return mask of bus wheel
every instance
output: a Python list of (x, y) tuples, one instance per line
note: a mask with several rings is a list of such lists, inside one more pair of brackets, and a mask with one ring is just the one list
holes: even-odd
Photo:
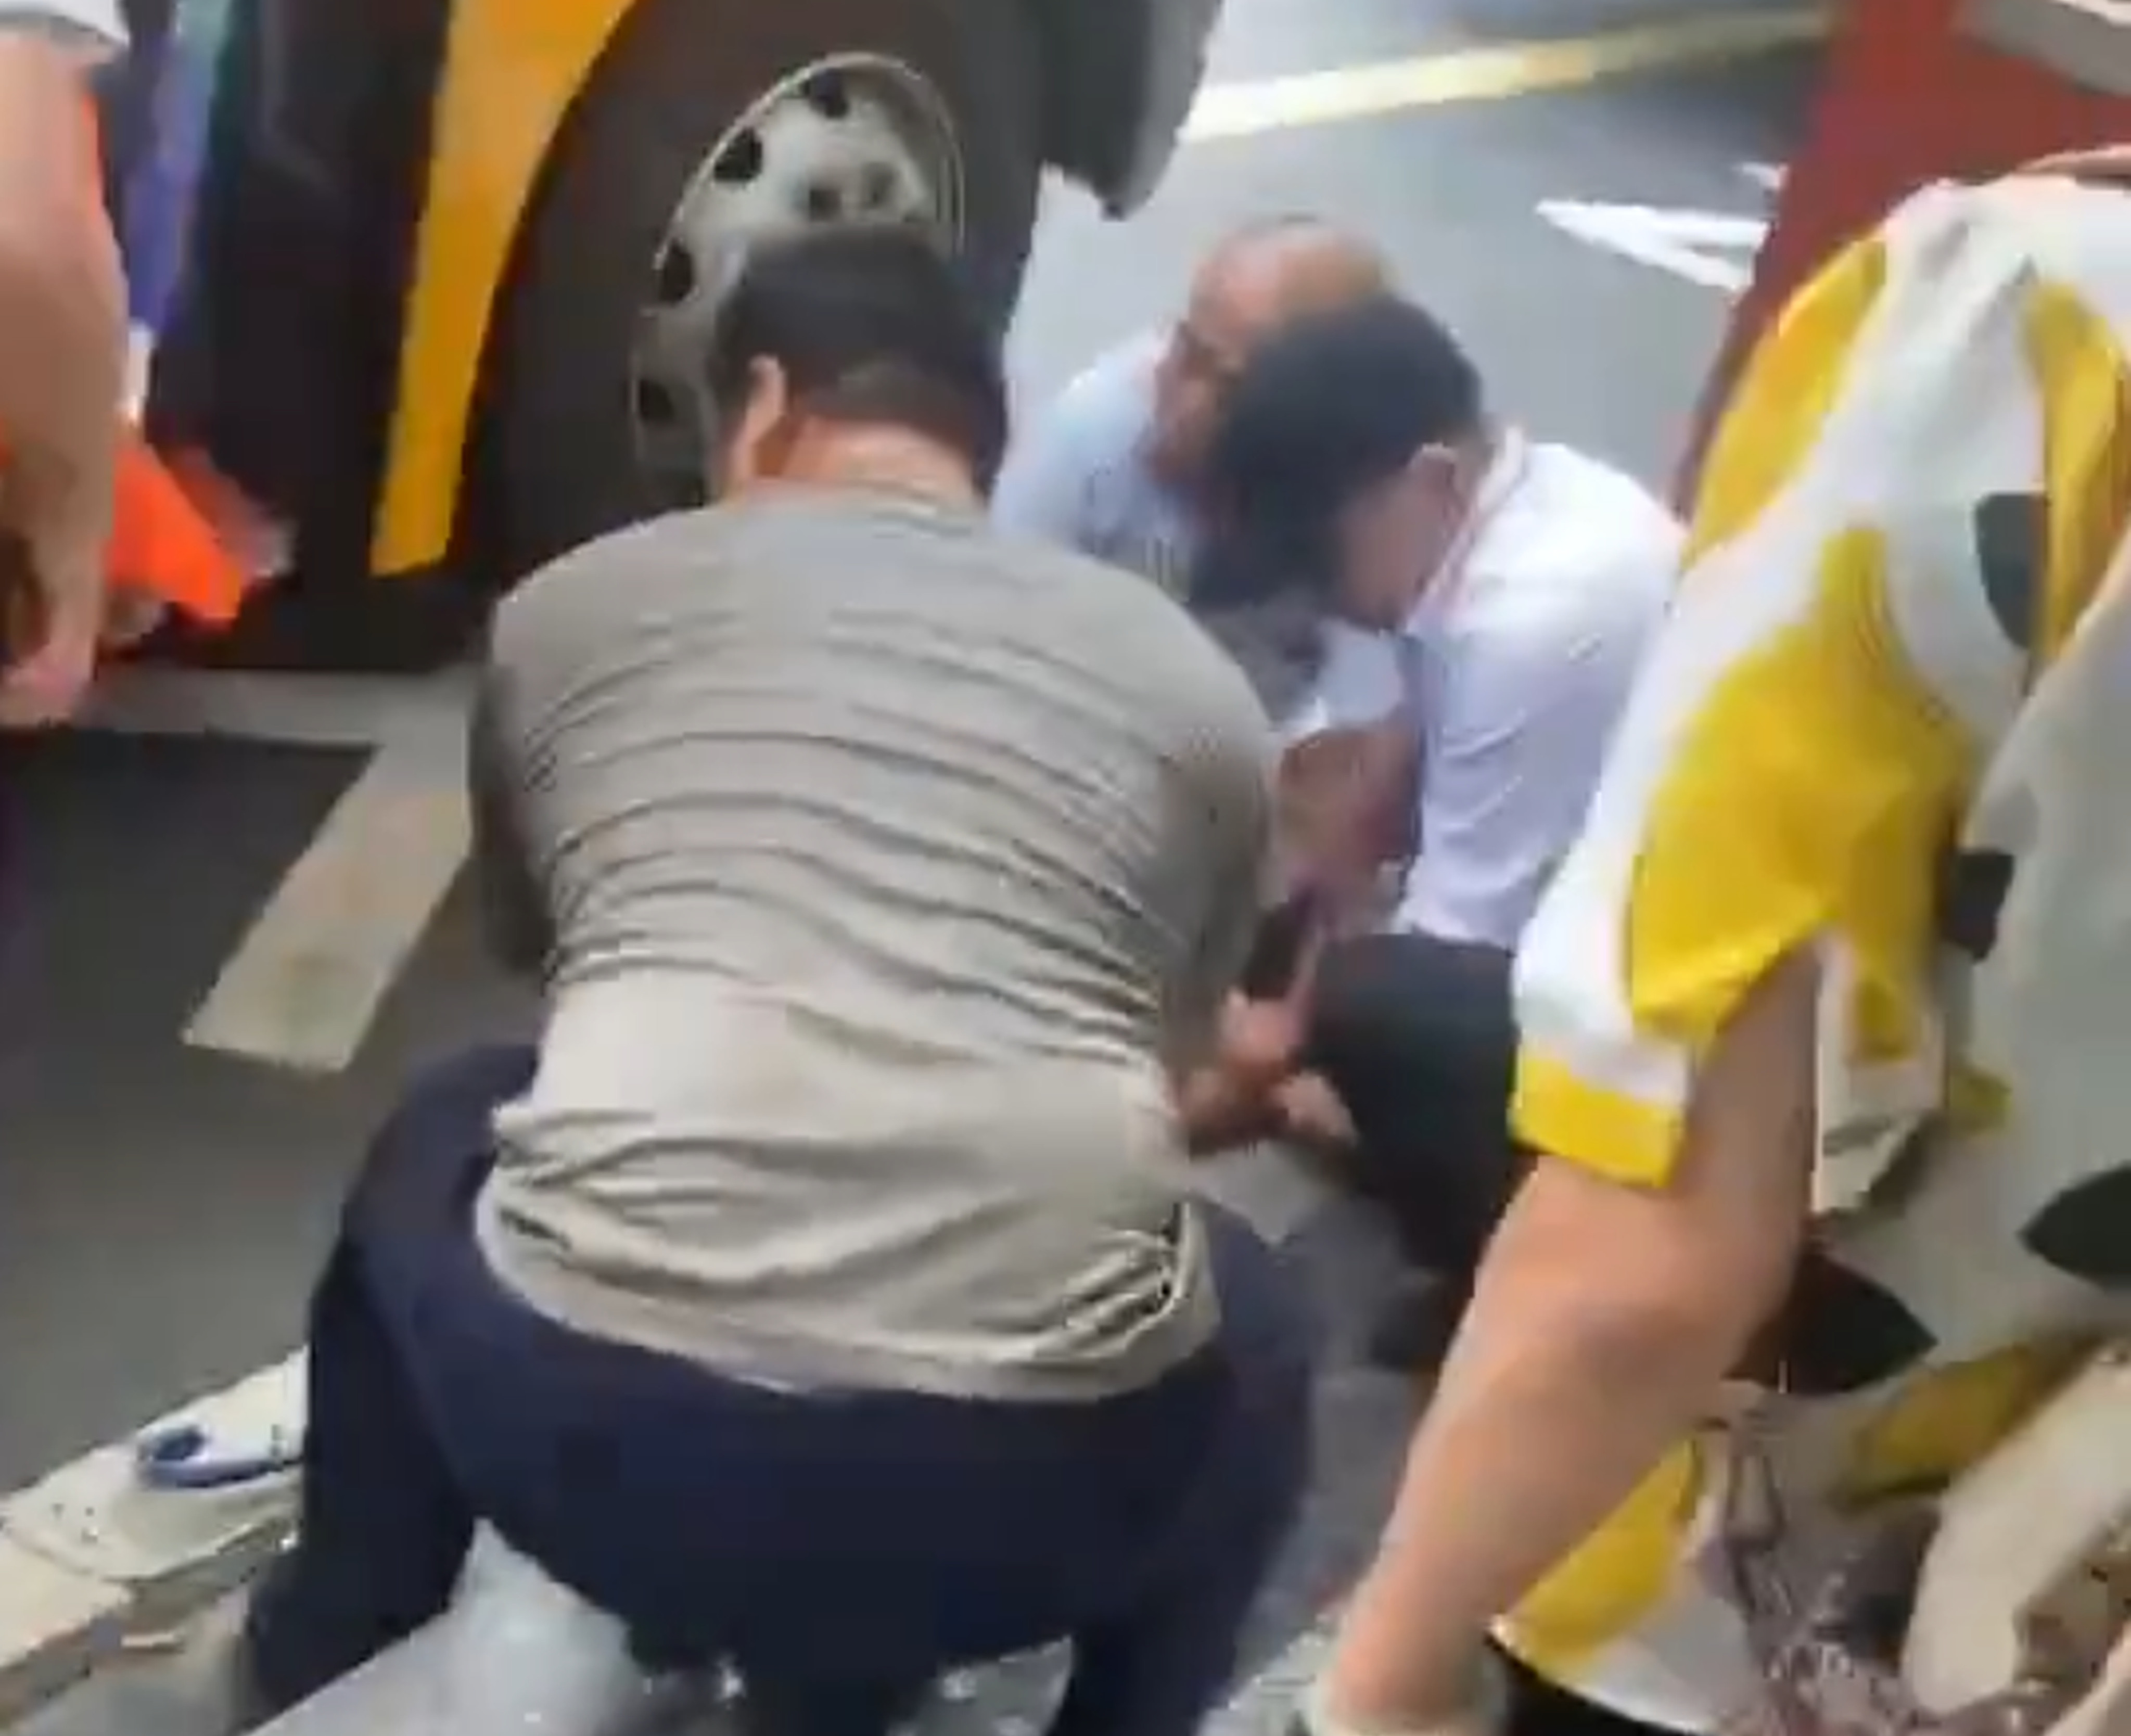
[(577, 103), (527, 230), (500, 323), (482, 433), (481, 518), (492, 567), (507, 579), (594, 535), (703, 500), (709, 423), (699, 361), (722, 289), (750, 241), (809, 224), (888, 220), (924, 224), (954, 246), (1003, 328), (1018, 289), (1032, 231), (1040, 175), (1039, 98), (1023, 7), (1004, 0), (641, 0)]

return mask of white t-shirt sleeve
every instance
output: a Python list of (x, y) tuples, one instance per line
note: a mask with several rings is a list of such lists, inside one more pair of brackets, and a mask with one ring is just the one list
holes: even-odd
[[(1462, 647), (1435, 698), (1420, 803), (1420, 851), (1404, 887), (1397, 923), (1444, 939), (1514, 947), (1551, 878), (1578, 835), (1657, 611), (1645, 619), (1626, 605), (1579, 620), (1556, 621), (1544, 610), (1493, 625)], [(1594, 593), (1616, 584), (1613, 575), (1598, 570), (1585, 581)], [(1640, 573), (1624, 573), (1616, 583), (1631, 595), (1644, 587)]]
[(100, 60), (125, 47), (128, 36), (117, 0), (0, 0), (0, 31), (29, 31), (47, 35), (80, 50), (90, 58)]

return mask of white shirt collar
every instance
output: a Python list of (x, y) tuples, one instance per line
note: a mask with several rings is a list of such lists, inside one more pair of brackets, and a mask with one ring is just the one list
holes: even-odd
[(1423, 634), (1449, 610), (1482, 544), (1528, 476), (1532, 459), (1532, 444), (1520, 428), (1504, 425), (1496, 434), (1494, 452), (1460, 525), (1443, 556), (1435, 575), (1424, 588), (1401, 629), (1401, 637), (1412, 638)]

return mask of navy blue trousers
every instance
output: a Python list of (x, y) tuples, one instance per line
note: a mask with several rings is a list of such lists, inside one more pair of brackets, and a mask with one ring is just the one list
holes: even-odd
[(1057, 1736), (1188, 1736), (1231, 1680), (1246, 1616), (1308, 1481), (1311, 1336), (1305, 1307), (1266, 1246), (1239, 1220), (1204, 1207), (1224, 1321), (1217, 1342), (1147, 1389), (1090, 1404), (1010, 1404), (887, 1392), (779, 1393), (723, 1379), (697, 1365), (573, 1333), (524, 1306), (496, 1279), (470, 1232), (473, 1201), (491, 1166), (491, 1112), (529, 1079), (529, 1050), (480, 1050), (422, 1078), (378, 1137), (311, 1308), (309, 1428), (300, 1541), (261, 1587), (249, 1628), (251, 1669), (271, 1705), (301, 1700), (444, 1610), (481, 1521), (558, 1581), (622, 1621), (647, 1662), (670, 1667), (729, 1657), (743, 1670), (758, 1724), (789, 1736), (880, 1736), (944, 1668), (1070, 1638), (1075, 1657)]

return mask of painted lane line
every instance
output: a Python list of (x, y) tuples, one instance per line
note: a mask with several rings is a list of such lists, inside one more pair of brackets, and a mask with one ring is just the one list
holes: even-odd
[(316, 1074), (341, 1071), (353, 1060), (381, 1004), (415, 949), (467, 859), (472, 830), (464, 787), (462, 737), (413, 736), (377, 749), (253, 923), (184, 1032), (186, 1044)]
[(79, 726), (93, 731), (147, 736), (203, 737), (299, 746), (369, 748), (414, 736), (432, 737), (463, 725), (472, 677), (462, 670), (422, 678), (200, 672), (142, 667), (119, 668), (103, 677)]
[(371, 758), (249, 928), (183, 1034), (187, 1045), (308, 1073), (342, 1070), (358, 1051), (384, 997), (398, 978), (463, 865), (471, 838), (463, 791), (463, 737), (472, 676), (464, 670), (422, 678), (281, 675), (138, 667), (117, 671), (101, 686), (82, 727), (134, 736), (216, 739), (371, 753)]
[(1292, 1728), (1297, 1707), (1330, 1654), (1335, 1630), (1338, 1605), (1320, 1611), (1312, 1624), (1233, 1693), (1228, 1700), (1203, 1725), (1198, 1736), (1278, 1736)]
[(1544, 201), (1537, 209), (1541, 218), (1563, 232), (1595, 247), (1721, 294), (1736, 296), (1751, 280), (1754, 258), (1768, 232), (1768, 220), (1696, 210), (1564, 199)]
[(1817, 40), (1827, 33), (1828, 17), (1818, 9), (1785, 8), (1717, 13), (1631, 27), (1582, 38), (1505, 44), (1305, 74), (1212, 84), (1202, 90), (1185, 129), (1187, 145), (1249, 137), (1297, 127), (1372, 118), (1427, 108), (1571, 90), (1605, 80), (1703, 63), (1722, 63)]
[[(145, 1490), (133, 1477), (133, 1437), (128, 1436), (71, 1462), (0, 1501), (0, 1721), (11, 1719), (77, 1681), (143, 1635), (161, 1633), (189, 1619), (247, 1578), (285, 1538), (295, 1517), (297, 1485), (284, 1476), (225, 1495), (169, 1494)], [(228, 1388), (186, 1405), (151, 1426), (195, 1423), (217, 1439), (256, 1439), (303, 1417), (304, 1364), (300, 1354), (270, 1365)]]
[(0, 1529), (0, 1724), (16, 1719), (89, 1672), (122, 1640), (130, 1601), (124, 1590), (60, 1566), (10, 1538)]

